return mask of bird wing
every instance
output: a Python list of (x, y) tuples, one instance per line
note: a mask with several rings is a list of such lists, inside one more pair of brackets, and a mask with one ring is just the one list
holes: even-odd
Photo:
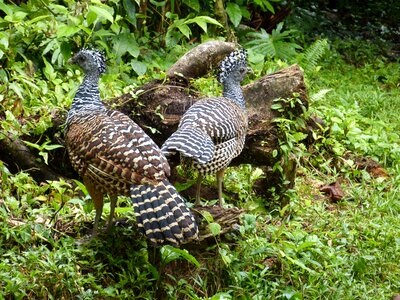
[(191, 106), (182, 118), (179, 127), (192, 126), (200, 127), (202, 131), (206, 132), (216, 144), (224, 142), (238, 137), (244, 135), (247, 129), (247, 114), (240, 106), (228, 99), (223, 97), (217, 97), (215, 98), (207, 98), (200, 100)]
[(157, 145), (151, 139), (138, 125), (122, 113), (108, 110), (107, 114), (88, 114), (86, 118), (81, 117), (75, 121), (73, 119), (69, 126), (66, 137), (68, 148), (70, 155), (72, 164), (82, 177), (88, 171), (90, 176), (98, 179), (101, 183), (108, 179), (113, 180), (117, 178), (120, 182), (135, 184), (161, 180), (169, 173), (169, 166)]

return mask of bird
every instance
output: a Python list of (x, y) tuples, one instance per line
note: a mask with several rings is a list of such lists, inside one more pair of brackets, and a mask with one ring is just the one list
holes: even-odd
[(162, 145), (161, 150), (167, 158), (179, 152), (181, 157), (181, 164), (186, 168), (192, 168), (198, 172), (195, 206), (200, 205), (201, 184), (205, 175), (216, 174), (218, 189), (219, 206), (222, 207), (223, 201), (222, 190), (224, 171), (233, 159), (240, 154), (244, 146), (246, 134), (248, 127), (248, 119), (245, 101), (241, 87), (241, 82), (251, 69), (247, 67), (247, 52), (243, 47), (233, 51), (220, 62), (218, 70), (218, 80), (223, 86), (223, 97), (210, 97), (202, 98), (191, 106), (183, 115), (176, 131)]
[(170, 173), (170, 167), (167, 160), (153, 140), (131, 119), (126, 115), (118, 111), (106, 108), (101, 100), (99, 90), (99, 78), (106, 70), (105, 56), (97, 49), (84, 49), (79, 50), (68, 62), (77, 65), (84, 70), (84, 78), (77, 91), (67, 115), (65, 131), (65, 141), (68, 154), (72, 165), (82, 179), (94, 203), (96, 213), (94, 223), (93, 230), (96, 235), (102, 213), (104, 196), (108, 193), (110, 200), (110, 212), (107, 229), (111, 228), (118, 195), (129, 196), (133, 203), (134, 211), (139, 231), (147, 237), (151, 244), (158, 246), (168, 244), (174, 246), (179, 246), (184, 243), (196, 240), (198, 236), (198, 228), (195, 218), (175, 188), (167, 179)]

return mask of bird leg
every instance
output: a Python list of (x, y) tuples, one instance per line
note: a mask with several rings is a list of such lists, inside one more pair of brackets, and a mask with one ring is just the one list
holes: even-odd
[(96, 213), (94, 223), (93, 229), (93, 233), (96, 234), (98, 233), (98, 228), (99, 222), (101, 218), (103, 207), (103, 195), (100, 196), (102, 197), (95, 197), (91, 195), (92, 198), (94, 203)]
[(218, 188), (218, 192), (219, 206), (222, 207), (223, 201), (222, 193), (223, 181), (224, 173), (225, 169), (220, 169), (222, 170), (217, 171), (216, 175)]
[(103, 193), (99, 191), (99, 189), (93, 184), (91, 180), (87, 178), (83, 178), (84, 185), (86, 186), (87, 190), (93, 201), (96, 212), (93, 229), (93, 233), (96, 234), (98, 233), (98, 228), (99, 222), (101, 218), (103, 207)]
[(199, 174), (198, 173), (197, 181), (196, 185), (197, 185), (196, 193), (196, 197), (195, 206), (199, 206), (200, 205), (200, 201), (201, 185), (203, 178), (203, 176)]
[(110, 212), (108, 222), (107, 228), (107, 232), (109, 232), (113, 226), (113, 220), (115, 209), (115, 208), (117, 201), (118, 198), (117, 195), (111, 195), (110, 198)]

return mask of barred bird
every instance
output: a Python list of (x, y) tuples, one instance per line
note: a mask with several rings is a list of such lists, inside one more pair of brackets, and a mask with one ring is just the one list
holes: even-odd
[(165, 156), (169, 156), (179, 152), (184, 165), (190, 165), (198, 171), (196, 200), (195, 204), (199, 206), (200, 202), (201, 181), (205, 175), (216, 173), (218, 188), (219, 205), (222, 206), (222, 188), (224, 171), (233, 159), (240, 154), (244, 146), (245, 139), (248, 123), (245, 101), (240, 84), (249, 70), (247, 66), (247, 52), (243, 49), (237, 49), (228, 55), (219, 65), (218, 80), (223, 86), (223, 97), (212, 97), (201, 99), (190, 107), (183, 116), (177, 130), (166, 140), (161, 149)]
[(185, 204), (183, 199), (167, 179), (170, 172), (170, 168), (166, 159), (159, 148), (143, 130), (127, 116), (117, 111), (107, 109), (101, 101), (98, 84), (100, 75), (105, 72), (106, 67), (104, 56), (97, 50), (82, 49), (70, 59), (70, 63), (78, 65), (83, 69), (85, 74), (84, 79), (77, 92), (67, 116), (65, 139), (66, 145), (72, 165), (81, 177), (88, 191), (94, 202), (96, 213), (93, 232), (97, 231), (103, 208), (103, 198), (106, 193), (110, 196), (111, 206), (107, 229), (111, 227), (118, 194), (131, 197), (139, 230), (155, 245), (170, 244), (177, 246), (185, 242), (196, 239), (198, 235), (198, 229), (195, 219)]

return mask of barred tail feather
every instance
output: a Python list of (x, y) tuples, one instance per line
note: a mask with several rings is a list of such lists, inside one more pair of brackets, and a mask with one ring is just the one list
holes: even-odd
[(180, 152), (183, 156), (195, 159), (199, 164), (204, 164), (211, 160), (213, 156), (214, 150), (214, 144), (211, 139), (209, 135), (205, 133), (198, 128), (194, 127), (184, 127), (173, 133), (167, 140), (166, 140), (161, 149), (164, 155), (168, 156), (177, 152)]
[(170, 244), (176, 246), (198, 238), (198, 228), (194, 217), (184, 202), (184, 200), (178, 193), (174, 187), (166, 179), (154, 186), (150, 185), (131, 186), (131, 197), (133, 204), (136, 218), (140, 232), (144, 234), (153, 244), (157, 245)]

